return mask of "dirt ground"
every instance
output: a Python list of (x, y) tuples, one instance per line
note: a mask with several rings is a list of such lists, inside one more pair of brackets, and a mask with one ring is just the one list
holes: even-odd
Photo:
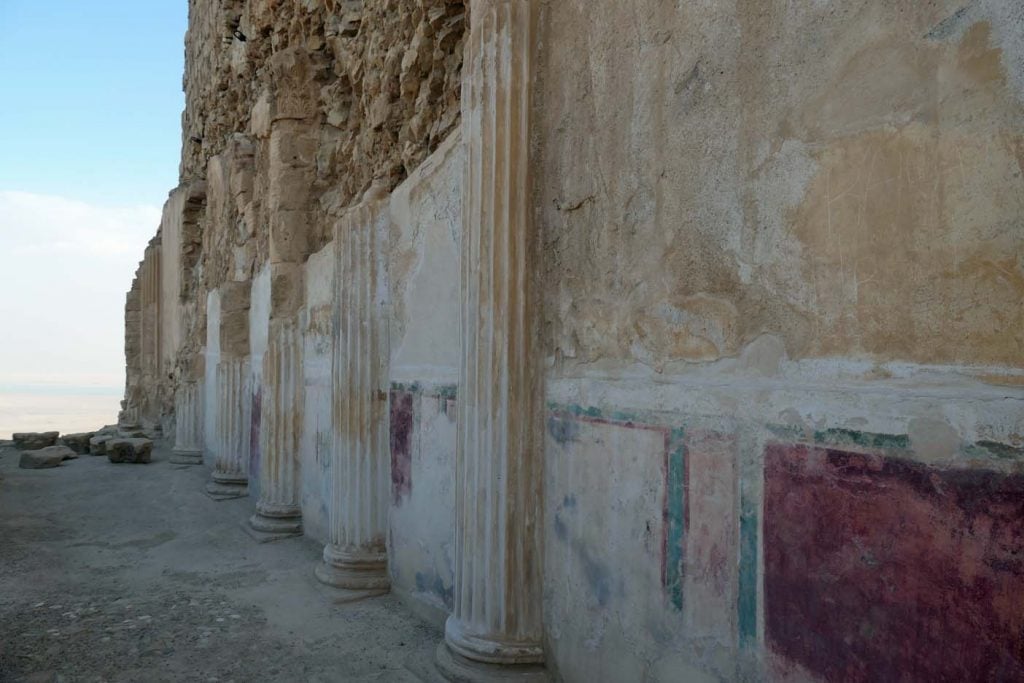
[(429, 659), (442, 634), (414, 618), (392, 595), (355, 600), (318, 583), (312, 574), (323, 547), (308, 538), (296, 538), (264, 544), (255, 543), (240, 527), (254, 504), (249, 498), (215, 503), (202, 492), (209, 470), (169, 464), (165, 448), (158, 448), (150, 465), (113, 465), (104, 457), (86, 455), (49, 470), (18, 470), (18, 453), (9, 447), (0, 451), (0, 681), (223, 681), (422, 681), (410, 671)]

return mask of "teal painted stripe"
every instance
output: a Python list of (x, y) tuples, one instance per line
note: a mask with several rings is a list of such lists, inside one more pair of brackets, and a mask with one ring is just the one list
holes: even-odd
[(965, 454), (974, 457), (988, 457), (1006, 460), (1017, 460), (1024, 459), (1024, 448), (1014, 446), (998, 442), (987, 440), (980, 440), (964, 449)]
[(857, 446), (874, 449), (906, 450), (910, 447), (909, 438), (906, 434), (900, 435), (865, 432), (841, 428), (826, 429), (814, 432), (815, 442), (825, 445), (842, 446)]
[(904, 434), (890, 434), (866, 432), (844, 428), (833, 428), (814, 431), (812, 435), (807, 433), (801, 428), (791, 425), (767, 424), (766, 429), (778, 438), (796, 443), (809, 442), (822, 446), (831, 446), (836, 447), (853, 446), (878, 450), (905, 451), (911, 447), (908, 435)]
[(741, 647), (750, 647), (756, 644), (757, 636), (757, 580), (758, 558), (758, 519), (752, 503), (744, 496), (740, 521), (740, 567), (738, 605), (738, 619), (739, 635)]
[(683, 604), (683, 593), (684, 559), (683, 548), (685, 529), (685, 447), (682, 441), (682, 429), (673, 429), (670, 437), (666, 478), (666, 516), (665, 587), (672, 605), (681, 611)]

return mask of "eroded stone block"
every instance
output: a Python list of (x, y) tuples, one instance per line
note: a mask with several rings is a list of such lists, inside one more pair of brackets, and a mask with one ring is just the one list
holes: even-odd
[(59, 432), (53, 430), (52, 432), (30, 433), (14, 433), (12, 436), (14, 442), (14, 446), (20, 450), (26, 451), (31, 450), (36, 450), (55, 445), (59, 436)]
[(25, 469), (40, 469), (58, 467), (66, 459), (78, 457), (71, 450), (63, 446), (50, 446), (40, 449), (23, 451), (19, 463), (19, 467)]
[(151, 462), (152, 440), (140, 438), (130, 438), (128, 439), (112, 439), (106, 443), (107, 456), (111, 463), (134, 463), (145, 464)]
[(89, 439), (89, 452), (93, 455), (104, 455), (107, 453), (106, 446), (107, 442), (117, 437), (111, 434), (98, 434)]
[(68, 434), (60, 438), (61, 443), (65, 446), (69, 448), (77, 454), (85, 454), (89, 453), (90, 441), (96, 434), (96, 432), (88, 432), (84, 433)]

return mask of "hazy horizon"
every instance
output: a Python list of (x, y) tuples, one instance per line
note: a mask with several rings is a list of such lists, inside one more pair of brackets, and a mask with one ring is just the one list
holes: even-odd
[[(185, 102), (181, 89), (187, 4), (178, 0), (79, 2), (68, 0), (40, 3), (29, 0), (7, 0), (0, 4), (0, 70), (6, 107), (0, 107), (0, 394), (55, 397), (64, 390), (68, 412), (55, 404), (54, 409), (70, 419), (82, 395), (106, 399), (124, 389), (123, 303), (144, 248), (158, 228), (162, 205), (177, 182), (180, 142), (180, 117)], [(0, 439), (8, 420), (2, 413), (6, 404), (0, 404)]]
[(0, 66), (7, 105), (0, 110), (0, 311), (0, 385), (55, 384), (122, 388), (124, 380), (123, 337), (123, 302), (144, 249), (158, 227), (162, 204), (177, 181), (180, 140), (180, 117), (184, 102), (181, 85), (187, 4), (176, 0), (157, 0), (143, 5), (126, 0), (110, 0), (99, 5), (63, 0), (43, 4), (26, 0), (0, 2)]

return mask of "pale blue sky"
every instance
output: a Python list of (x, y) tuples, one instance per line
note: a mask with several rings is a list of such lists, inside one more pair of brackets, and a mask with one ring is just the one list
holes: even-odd
[(177, 181), (182, 108), (183, 36), (187, 26), (187, 0), (0, 0), (0, 383), (44, 381), (118, 386), (123, 380), (123, 300), (145, 244), (158, 228), (160, 208)]

